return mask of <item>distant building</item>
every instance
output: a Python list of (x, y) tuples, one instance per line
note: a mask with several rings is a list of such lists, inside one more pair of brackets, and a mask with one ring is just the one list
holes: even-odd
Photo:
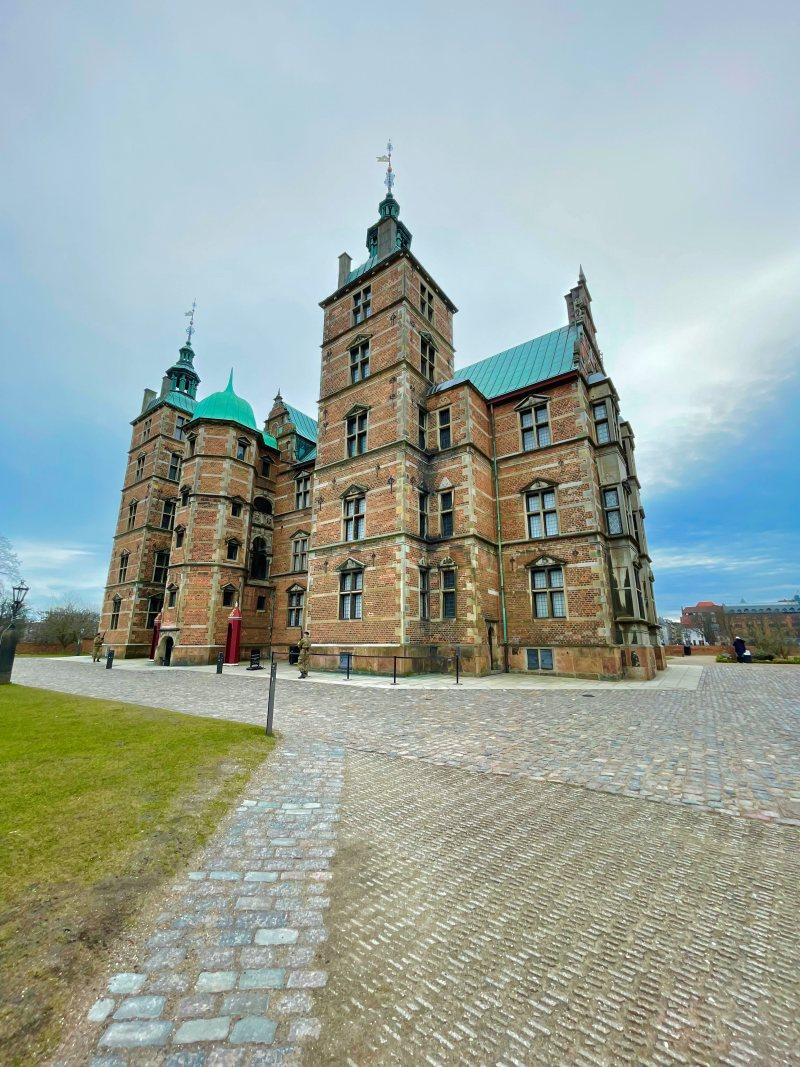
[(699, 601), (696, 605), (682, 608), (681, 623), (683, 627), (699, 630), (705, 638), (706, 643), (713, 644), (718, 643), (724, 637), (724, 606), (710, 601)]
[(791, 642), (800, 645), (800, 599), (795, 599), (775, 603), (745, 604), (724, 607), (724, 626), (728, 641), (737, 635), (744, 638), (746, 642), (757, 644), (760, 638), (768, 638), (787, 639)]

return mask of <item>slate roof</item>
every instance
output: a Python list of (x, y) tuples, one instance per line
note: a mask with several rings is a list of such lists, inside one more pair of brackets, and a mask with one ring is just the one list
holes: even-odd
[(574, 344), (578, 337), (578, 328), (574, 325), (569, 325), (508, 349), (456, 371), (452, 378), (436, 387), (436, 391), (440, 391), (460, 382), (469, 381), (489, 400), (574, 370)]

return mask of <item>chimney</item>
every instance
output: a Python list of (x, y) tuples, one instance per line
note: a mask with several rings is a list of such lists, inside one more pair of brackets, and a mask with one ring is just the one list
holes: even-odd
[(156, 393), (153, 389), (146, 388), (144, 391), (141, 412), (142, 414), (151, 402), (156, 397)]
[(338, 269), (338, 288), (341, 288), (346, 282), (352, 266), (352, 258), (348, 253), (344, 252), (338, 257), (339, 268)]
[(172, 379), (168, 375), (164, 375), (162, 380), (160, 396), (163, 397), (169, 393), (172, 388)]

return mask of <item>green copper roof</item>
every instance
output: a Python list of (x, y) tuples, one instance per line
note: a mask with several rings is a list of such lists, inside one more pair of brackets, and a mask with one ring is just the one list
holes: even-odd
[(369, 256), (369, 259), (359, 266), (350, 271), (347, 277), (345, 284), (348, 284), (358, 278), (372, 268), (377, 263), (378, 259), (377, 254)]
[(574, 370), (574, 344), (578, 337), (578, 327), (569, 325), (533, 339), (456, 371), (453, 378), (437, 387), (437, 392), (458, 382), (469, 381), (489, 400)]
[(163, 396), (157, 396), (150, 402), (145, 410), (149, 412), (162, 404), (169, 404), (191, 415), (194, 411), (197, 403), (193, 398), (185, 393), (175, 390), (171, 390)]
[(277, 450), (278, 448), (277, 442), (275, 438), (264, 430), (262, 433), (264, 444)]
[(284, 400), (284, 405), (288, 413), (289, 419), (294, 425), (299, 436), (300, 436), (311, 442), (316, 443), (317, 439), (317, 422), (306, 414), (288, 404)]
[(229, 380), (225, 390), (211, 394), (199, 402), (194, 411), (194, 420), (202, 418), (235, 423), (251, 430), (258, 432), (253, 410), (250, 404), (234, 392), (233, 385), (233, 370), (231, 370)]

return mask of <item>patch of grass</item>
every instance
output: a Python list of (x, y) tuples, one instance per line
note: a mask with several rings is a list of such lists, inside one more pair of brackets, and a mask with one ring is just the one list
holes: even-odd
[(135, 913), (146, 894), (175, 872), (207, 837), (273, 744), (259, 727), (8, 684), (0, 688), (0, 1042), (3, 1063), (40, 1063), (57, 1038), (59, 1017), (75, 985), (83, 985), (102, 962), (105, 949)]

